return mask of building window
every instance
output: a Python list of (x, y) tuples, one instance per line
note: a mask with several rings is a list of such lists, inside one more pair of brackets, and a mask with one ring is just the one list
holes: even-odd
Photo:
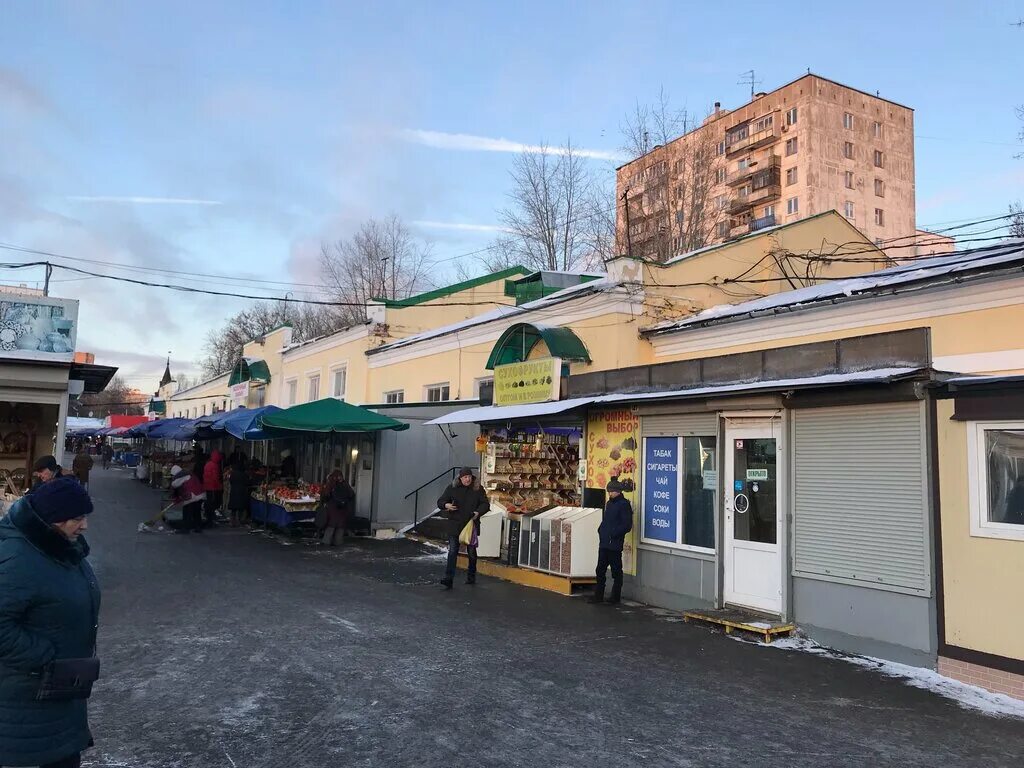
[(798, 182), (798, 169), (794, 167), (787, 169), (786, 174), (786, 185), (792, 185)]
[(493, 376), (474, 379), (474, 399), (479, 399), (480, 397), (482, 387), (486, 385), (493, 384), (494, 379)]
[(727, 173), (725, 168), (718, 168), (716, 171), (716, 182), (720, 184), (725, 182), (726, 180)]
[(844, 158), (849, 159), (853, 159), (854, 155), (854, 144), (851, 142), (844, 142), (843, 150), (843, 154)]
[(880, 179), (874, 179), (874, 192), (876, 196), (880, 197), (884, 197), (884, 181)]
[(972, 536), (1009, 539), (1024, 541), (1024, 422), (975, 422), (968, 425), (968, 471)]
[(340, 399), (344, 399), (346, 395), (347, 385), (347, 365), (331, 369), (331, 396)]
[(775, 213), (775, 209), (774, 205), (769, 205), (764, 207), (763, 214), (764, 218), (774, 217)]
[(852, 130), (854, 127), (854, 116), (850, 113), (843, 113), (843, 127), (848, 130)]
[(441, 402), (450, 400), (450, 387), (447, 382), (442, 384), (430, 385), (425, 388), (425, 402)]
[(737, 169), (741, 171), (747, 169), (749, 166), (749, 158), (744, 158), (737, 161)]
[(846, 201), (844, 204), (844, 214), (847, 219), (854, 220), (854, 203), (851, 201)]
[(883, 130), (882, 123), (876, 120), (873, 124), (873, 138), (882, 138), (883, 134)]
[(796, 197), (787, 199), (787, 214), (797, 214), (799, 211), (799, 199)]
[(759, 133), (771, 129), (773, 125), (773, 115), (768, 115), (758, 120), (754, 123), (752, 133)]
[(724, 155), (725, 153), (725, 142), (723, 141), (718, 144), (717, 149), (717, 155)]
[(205, 403), (202, 407), (201, 414), (203, 416), (207, 415), (207, 406)]
[[(718, 210), (725, 210), (729, 205), (729, 200), (727, 195), (721, 195), (716, 198), (716, 203)], [(743, 194), (742, 189), (740, 194)]]
[(785, 155), (788, 156), (795, 155), (798, 151), (798, 140), (795, 136), (794, 138), (787, 139), (785, 146)]
[(692, 548), (713, 552), (715, 545), (715, 524), (718, 489), (717, 437), (710, 436), (650, 437), (643, 438), (643, 495), (641, 512), (643, 540), (669, 547)]
[(675, 213), (675, 221), (678, 226), (682, 226), (684, 223), (684, 210), (677, 210)]
[(319, 399), (320, 383), (320, 375), (318, 373), (308, 377), (307, 381), (308, 383), (308, 402), (312, 402)]
[(877, 226), (884, 226), (884, 213), (883, 209), (876, 208), (874, 211), (874, 221)]
[(844, 174), (844, 184), (847, 189), (854, 189), (854, 173), (851, 171), (846, 171)]
[(291, 379), (286, 382), (286, 405), (291, 406), (296, 404), (297, 398), (297, 379)]
[(798, 107), (794, 107), (787, 111), (786, 118), (786, 125), (793, 125), (797, 123), (798, 117)]
[(720, 221), (717, 226), (717, 232), (719, 238), (728, 238), (730, 231), (730, 227), (729, 222), (725, 221)]
[(884, 157), (883, 152), (879, 150), (874, 150), (874, 166), (880, 168), (884, 167)]
[(384, 392), (384, 402), (388, 404), (399, 404), (404, 403), (404, 390), (395, 390), (395, 391)]

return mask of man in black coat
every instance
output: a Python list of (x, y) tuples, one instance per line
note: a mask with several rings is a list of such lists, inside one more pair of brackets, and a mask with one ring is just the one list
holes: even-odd
[(599, 547), (595, 591), (589, 602), (596, 603), (605, 602), (606, 570), (611, 567), (613, 583), (611, 594), (606, 603), (615, 604), (620, 602), (623, 579), (622, 555), (625, 537), (633, 528), (633, 511), (630, 503), (622, 494), (624, 487), (616, 478), (607, 484), (608, 499), (598, 531), (599, 535)]
[[(438, 501), (438, 508), (446, 513), (447, 521), (448, 555), (445, 576), (441, 582), (446, 590), (452, 590), (460, 545), (459, 536), (464, 527), (472, 520), (478, 532), (480, 517), (489, 510), (489, 503), (486, 494), (477, 481), (471, 468), (466, 467), (460, 470), (457, 481), (445, 491)], [(477, 561), (477, 546), (467, 546), (468, 566), (466, 584), (475, 584)]]

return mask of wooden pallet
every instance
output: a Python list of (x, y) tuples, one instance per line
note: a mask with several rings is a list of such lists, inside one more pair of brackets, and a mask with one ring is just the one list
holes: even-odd
[(722, 626), (726, 634), (730, 634), (734, 631), (741, 631), (757, 635), (767, 644), (778, 638), (790, 635), (796, 628), (794, 624), (764, 619), (753, 614), (747, 614), (734, 610), (687, 611), (683, 613), (684, 621), (688, 622), (693, 621)]

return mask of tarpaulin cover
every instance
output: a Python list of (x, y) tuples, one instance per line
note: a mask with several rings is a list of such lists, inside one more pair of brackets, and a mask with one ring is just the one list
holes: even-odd
[(276, 406), (272, 405), (254, 409), (239, 409), (230, 412), (228, 417), (218, 422), (214, 427), (218, 431), (222, 430), (239, 439), (250, 440), (261, 440), (270, 439), (272, 435), (267, 434), (262, 430), (259, 420), (262, 416), (276, 413), (282, 410)]
[(327, 398), (291, 407), (275, 414), (263, 416), (261, 421), (264, 429), (271, 435), (287, 436), (288, 432), (342, 433), (359, 432), (372, 432), (384, 430), (401, 431), (410, 428), (407, 424), (369, 410), (332, 398)]

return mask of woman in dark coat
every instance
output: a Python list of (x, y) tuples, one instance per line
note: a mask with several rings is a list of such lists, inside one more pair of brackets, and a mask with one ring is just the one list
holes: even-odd
[(0, 523), (0, 766), (42, 766), (46, 768), (78, 768), (81, 752), (93, 743), (87, 720), (87, 698), (92, 688), (88, 680), (70, 694), (74, 698), (38, 700), (44, 672), (55, 672), (69, 661), (94, 659), (100, 595), (96, 578), (86, 559), (90, 549), (81, 534), (87, 527), (86, 518), (93, 506), (82, 484), (68, 476), (46, 483), (32, 494), (18, 501)]
[(321, 499), (324, 509), (324, 516), (322, 530), (322, 543), (334, 547), (339, 532), (343, 540), (347, 528), (356, 493), (340, 469), (340, 462), (336, 462), (335, 468), (327, 478), (321, 492)]
[(247, 472), (245, 456), (239, 452), (236, 452), (234, 461), (230, 467), (228, 479), (229, 490), (228, 497), (228, 507), (231, 517), (231, 525), (235, 526), (248, 521), (251, 496), (250, 480)]

